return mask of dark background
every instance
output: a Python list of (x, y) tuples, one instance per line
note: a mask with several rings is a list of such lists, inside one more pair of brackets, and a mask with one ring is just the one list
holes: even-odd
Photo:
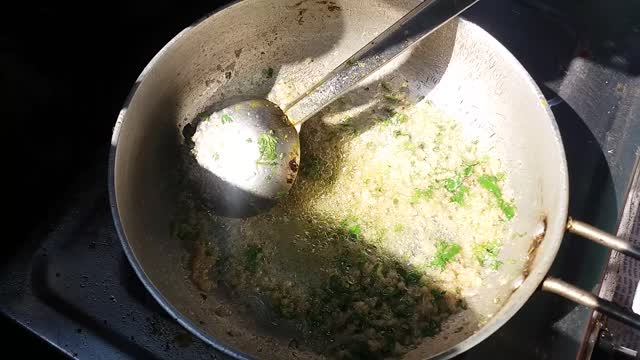
[(3, 121), (12, 130), (4, 136), (15, 143), (12, 159), (23, 166), (9, 195), (19, 195), (14, 215), (23, 229), (31, 229), (50, 213), (48, 207), (58, 201), (68, 188), (70, 179), (81, 167), (94, 160), (97, 154), (109, 146), (111, 130), (120, 108), (134, 81), (143, 68), (158, 50), (180, 30), (228, 1), (155, 1), (138, 0), (129, 2), (111, 2), (104, 4), (69, 5), (59, 2), (44, 4), (33, 3), (14, 10), (3, 10), (0, 38), (0, 74)]
[[(121, 2), (68, 4), (64, 2), (29, 2), (10, 9), (2, 8), (0, 18), (0, 116), (4, 125), (5, 153), (12, 171), (2, 171), (10, 178), (9, 186), (5, 185), (5, 208), (10, 215), (8, 223), (10, 231), (0, 255), (3, 262), (22, 246), (27, 234), (46, 233), (55, 221), (69, 194), (73, 192), (72, 179), (95, 162), (103, 162), (105, 167), (112, 126), (133, 82), (147, 63), (177, 32), (228, 1), (136, 1)], [(3, 352), (18, 351), (21, 356), (45, 355), (49, 358), (58, 352), (10, 320), (0, 316), (0, 331), (3, 335)]]

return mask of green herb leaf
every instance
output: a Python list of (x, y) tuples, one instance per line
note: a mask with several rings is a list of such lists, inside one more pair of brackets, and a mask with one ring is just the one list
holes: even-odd
[(461, 250), (460, 245), (450, 242), (443, 241), (439, 241), (436, 245), (436, 253), (431, 262), (431, 266), (438, 268), (443, 271), (446, 266)]
[(234, 122), (231, 116), (227, 114), (223, 114), (221, 118), (222, 125), (223, 124)]
[(462, 185), (462, 180), (463, 180), (459, 175), (454, 177), (446, 179), (444, 182), (444, 185), (445, 189), (452, 193), (455, 193), (458, 188)]
[(398, 125), (404, 123), (405, 123), (409, 120), (408, 119), (407, 115), (401, 113), (395, 112), (389, 119), (390, 122), (394, 125)]
[(478, 183), (484, 188), (494, 195), (498, 201), (498, 205), (507, 219), (510, 220), (514, 217), (516, 212), (515, 205), (511, 203), (504, 200), (502, 196), (502, 193), (497, 183), (500, 179), (498, 177), (489, 175), (483, 175), (478, 178)]
[(391, 86), (389, 82), (385, 81), (382, 81), (380, 84), (383, 90), (387, 92), (392, 92)]
[(274, 73), (274, 69), (270, 67), (262, 70), (263, 74), (266, 78), (272, 78)]
[(410, 316), (414, 311), (414, 309), (415, 305), (406, 297), (402, 297), (396, 303), (392, 310), (394, 314), (401, 318), (406, 318)]
[(404, 123), (406, 123), (409, 119), (407, 115), (391, 110), (391, 115), (390, 115), (386, 118), (378, 120), (380, 122), (384, 125), (398, 125)]
[(356, 224), (348, 228), (349, 233), (353, 239), (359, 239), (359, 238), (361, 234), (361, 228), (359, 224)]
[(476, 163), (475, 163), (467, 165), (463, 170), (463, 172), (462, 174), (465, 178), (470, 176), (473, 172), (474, 166), (478, 164)]
[(450, 199), (451, 202), (454, 202), (460, 205), (463, 205), (466, 198), (469, 192), (469, 187), (468, 187), (464, 185), (460, 185)]
[(408, 140), (404, 142), (403, 143), (402, 145), (405, 150), (410, 151), (414, 151), (417, 147), (415, 144)]
[(397, 138), (398, 137), (402, 136), (406, 136), (410, 141), (412, 139), (411, 135), (401, 130), (394, 130), (393, 132), (393, 136)]
[(276, 160), (278, 155), (277, 152), (277, 147), (278, 141), (274, 134), (273, 130), (261, 134), (258, 138), (258, 143), (260, 156), (257, 163), (263, 165), (275, 165), (277, 164)]
[(468, 164), (459, 172), (455, 176), (451, 178), (445, 179), (444, 184), (445, 189), (454, 194), (450, 199), (451, 202), (454, 202), (462, 205), (464, 202), (464, 200), (469, 191), (468, 187), (463, 185), (464, 180), (471, 175), (476, 164)]
[(420, 284), (422, 278), (422, 274), (417, 271), (413, 270), (408, 272), (403, 277), (406, 283), (410, 285), (416, 285)]
[(395, 233), (400, 233), (405, 230), (403, 229), (405, 228), (403, 224), (397, 223), (399, 224), (395, 224), (393, 229)]
[(430, 291), (432, 295), (434, 300), (437, 302), (444, 300), (444, 296), (446, 295), (446, 291), (443, 290), (431, 289), (431, 291)]
[(254, 244), (250, 244), (245, 252), (245, 262), (246, 260), (245, 267), (246, 269), (252, 272), (256, 271), (259, 264), (263, 259), (263, 251), (261, 247)]
[(480, 265), (484, 267), (488, 267), (494, 270), (496, 270), (502, 265), (502, 261), (498, 260), (497, 258), (499, 255), (502, 244), (498, 241), (488, 241), (479, 243), (473, 245), (473, 252), (474, 256)]
[(361, 226), (357, 222), (357, 218), (354, 216), (350, 216), (341, 221), (341, 227), (345, 230), (351, 240), (359, 240), (362, 233)]
[(507, 219), (510, 220), (514, 217), (516, 212), (515, 205), (506, 201), (502, 199), (499, 199), (499, 204), (498, 204)]
[(426, 325), (422, 327), (421, 332), (422, 335), (426, 337), (433, 337), (438, 334), (441, 330), (441, 326), (439, 322), (435, 320), (431, 319), (427, 321)]
[(387, 94), (385, 94), (384, 97), (387, 101), (394, 103), (398, 103), (402, 101), (403, 100), (399, 97), (395, 95)]
[(300, 172), (302, 176), (309, 179), (317, 181), (318, 180), (324, 180), (327, 178), (325, 169), (327, 166), (326, 161), (319, 157), (317, 157), (311, 154), (302, 158), (302, 163), (300, 166)]
[(497, 183), (498, 180), (497, 177), (489, 175), (483, 175), (478, 178), (478, 183), (487, 190), (493, 194), (496, 198), (500, 199), (502, 198), (502, 194), (500, 189)]
[(426, 189), (420, 189), (416, 188), (413, 195), (411, 196), (410, 200), (410, 204), (415, 204), (422, 200), (429, 200), (433, 197), (434, 187), (430, 186)]

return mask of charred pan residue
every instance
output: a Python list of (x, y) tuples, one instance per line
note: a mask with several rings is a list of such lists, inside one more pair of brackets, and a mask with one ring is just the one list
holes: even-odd
[(297, 172), (298, 170), (298, 163), (297, 163), (295, 158), (293, 159), (291, 159), (289, 163), (289, 168), (292, 170), (290, 171)]
[(543, 215), (541, 219), (543, 228), (535, 237), (528, 251), (527, 262), (526, 260), (525, 267), (523, 273), (524, 279), (530, 274), (533, 263), (537, 255), (537, 252), (544, 238), (546, 233), (547, 223), (547, 216)]
[(301, 8), (303, 9), (299, 9), (298, 14), (296, 19), (298, 24), (301, 25), (304, 23), (304, 14), (309, 10), (305, 8)]
[(328, 6), (328, 10), (332, 12), (337, 10), (341, 10), (341, 7), (335, 4), (337, 3), (333, 2), (329, 2)]
[(341, 7), (336, 4), (336, 2), (332, 1), (322, 0), (320, 1), (316, 1), (316, 3), (324, 5), (327, 5), (327, 9), (332, 12), (337, 10), (341, 10)]

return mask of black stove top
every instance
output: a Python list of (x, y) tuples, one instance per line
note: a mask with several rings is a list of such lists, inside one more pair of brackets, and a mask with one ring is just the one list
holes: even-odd
[[(8, 100), (6, 108), (20, 138), (22, 180), (11, 191), (20, 197), (12, 205), (18, 217), (15, 228), (28, 230), (8, 243), (0, 275), (0, 312), (66, 354), (84, 359), (115, 358), (226, 358), (181, 328), (146, 291), (127, 262), (114, 229), (107, 194), (107, 157), (111, 128), (133, 81), (147, 62), (174, 34), (222, 4), (183, 1), (125, 4), (111, 3), (98, 11), (49, 5), (37, 6), (2, 25), (8, 27), (0, 36), (0, 76), (4, 80), (3, 99)], [(640, 139), (640, 120), (631, 116), (640, 112), (640, 79), (640, 6), (621, 0), (607, 2), (607, 9), (597, 1), (484, 0), (464, 15), (486, 29), (505, 45), (525, 66), (547, 95), (562, 132), (570, 170), (570, 214), (609, 231), (614, 231), (633, 162), (633, 152)], [(576, 358), (591, 311), (540, 291), (497, 333), (459, 358), (470, 359), (497, 358), (514, 359)], [(567, 236), (551, 272), (555, 275), (589, 290), (597, 288), (609, 252), (592, 244)], [(607, 14), (618, 20), (614, 23), (598, 19)]]

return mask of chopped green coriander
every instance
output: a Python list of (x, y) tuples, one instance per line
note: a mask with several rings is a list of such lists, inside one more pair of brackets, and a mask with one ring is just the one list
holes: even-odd
[(417, 149), (417, 147), (414, 143), (409, 140), (405, 141), (402, 144), (403, 149), (409, 151), (413, 151)]
[(398, 125), (404, 123), (405, 123), (409, 120), (408, 119), (407, 115), (401, 113), (395, 112), (388, 118), (388, 120), (389, 122), (394, 125)]
[(267, 78), (272, 78), (274, 73), (274, 69), (270, 67), (269, 68), (263, 69), (263, 75)]
[(431, 266), (438, 268), (443, 271), (446, 266), (461, 250), (460, 245), (450, 242), (443, 241), (439, 241), (436, 245), (436, 253), (433, 258), (431, 262)]
[(450, 201), (456, 203), (460, 205), (463, 205), (465, 199), (469, 192), (469, 187), (468, 187), (464, 185), (460, 185), (454, 193), (450, 198)]
[(407, 284), (414, 285), (416, 285), (420, 283), (422, 278), (422, 274), (419, 272), (415, 270), (412, 270), (404, 274), (403, 278)]
[(361, 228), (359, 224), (357, 224), (350, 226), (348, 229), (350, 236), (352, 239), (357, 240), (360, 238), (361, 232)]
[(222, 125), (223, 124), (229, 123), (233, 122), (233, 118), (229, 115), (227, 114), (223, 114), (221, 118)]
[(463, 180), (461, 176), (457, 175), (457, 176), (451, 178), (445, 179), (444, 184), (445, 189), (450, 192), (455, 193), (458, 188), (462, 185), (462, 180)]
[(274, 134), (273, 129), (268, 132), (264, 132), (259, 136), (257, 141), (258, 143), (260, 156), (256, 164), (265, 165), (273, 165), (277, 164), (277, 147), (278, 141)]
[(476, 163), (471, 163), (473, 164), (469, 164), (463, 169), (463, 173), (462, 174), (465, 178), (470, 176), (473, 172), (474, 167), (478, 164)]
[(500, 208), (504, 214), (507, 219), (510, 220), (514, 217), (516, 212), (515, 205), (506, 201), (503, 199), (499, 199), (499, 203), (498, 204)]
[(346, 232), (351, 240), (359, 240), (362, 233), (361, 226), (357, 223), (357, 218), (353, 216), (349, 216), (341, 221), (341, 226)]
[(252, 272), (256, 271), (259, 264), (263, 259), (263, 251), (261, 247), (253, 244), (248, 246), (247, 250), (245, 252), (245, 268)]
[(403, 100), (399, 97), (395, 95), (387, 94), (385, 94), (384, 97), (387, 101), (394, 103), (397, 103), (402, 101)]
[(490, 268), (496, 270), (502, 265), (502, 261), (498, 260), (497, 258), (500, 252), (501, 247), (501, 243), (498, 241), (488, 241), (479, 243), (473, 245), (473, 252), (474, 256), (478, 262), (481, 266)]
[(499, 187), (498, 182), (499, 180), (497, 176), (487, 175), (483, 175), (478, 178), (478, 182), (481, 186), (494, 195), (498, 202), (498, 205), (507, 219), (510, 220), (514, 217), (516, 212), (515, 205), (503, 199), (502, 193)]
[(416, 188), (413, 194), (410, 199), (410, 204), (415, 204), (422, 200), (429, 200), (433, 197), (434, 187), (430, 186), (425, 189), (420, 189)]
[(398, 112), (392, 111), (391, 112), (391, 113), (387, 118), (378, 119), (378, 122), (385, 126), (392, 125), (397, 125), (405, 123), (409, 120), (407, 115)]
[(406, 136), (409, 140), (411, 139), (411, 135), (401, 130), (394, 130), (393, 132), (393, 136), (397, 138), (398, 137), (402, 136)]
[(435, 289), (431, 289), (431, 294), (436, 302), (440, 302), (440, 301), (444, 300), (444, 296), (446, 295), (446, 291), (442, 290)]
[(498, 180), (496, 176), (487, 175), (483, 175), (478, 178), (478, 183), (484, 188), (494, 195), (497, 198), (502, 198), (502, 194), (500, 189), (497, 183)]
[(431, 319), (427, 321), (426, 325), (422, 327), (421, 332), (422, 335), (426, 337), (433, 337), (438, 334), (441, 330), (441, 326), (439, 322), (435, 320)]
[(464, 180), (470, 176), (473, 172), (474, 166), (478, 164), (474, 163), (472, 164), (467, 164), (461, 171), (457, 172), (455, 176), (444, 180), (444, 188), (452, 194), (449, 200), (463, 206), (464, 201), (469, 192), (469, 187), (463, 184)]

